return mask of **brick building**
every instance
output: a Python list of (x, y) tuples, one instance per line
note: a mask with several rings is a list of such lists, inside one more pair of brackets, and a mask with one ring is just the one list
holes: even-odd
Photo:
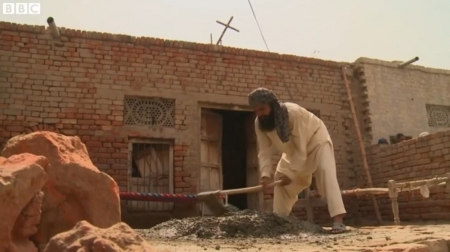
[[(406, 68), (398, 68), (399, 62), (388, 62), (364, 58), (361, 58), (355, 61), (354, 65), (358, 73), (356, 78), (360, 80), (359, 86), (364, 88), (365, 94), (361, 95), (368, 107), (366, 111), (361, 111), (361, 113), (370, 115), (370, 119), (366, 118), (365, 122), (366, 130), (371, 133), (367, 136), (373, 145), (381, 138), (391, 139), (395, 134), (400, 132), (409, 136), (416, 137), (422, 132), (426, 131), (430, 133), (434, 133), (450, 129), (450, 71), (411, 65)], [(364, 110), (365, 105), (356, 108)]]
[[(375, 73), (379, 67), (384, 71), (395, 71), (388, 67), (369, 64), (367, 60), (361, 60), (355, 65), (308, 58), (194, 43), (61, 29), (62, 43), (55, 43), (42, 26), (30, 26), (0, 22), (0, 147), (12, 136), (37, 130), (49, 130), (80, 137), (87, 146), (92, 160), (97, 167), (114, 178), (122, 191), (144, 191), (186, 193), (219, 188), (225, 189), (254, 185), (258, 180), (258, 170), (256, 158), (256, 142), (253, 130), (253, 117), (248, 108), (246, 96), (252, 89), (262, 86), (275, 90), (281, 99), (295, 102), (319, 115), (327, 126), (334, 143), (340, 184), (342, 188), (351, 188), (357, 185), (354, 155), (359, 155), (341, 69), (344, 64), (349, 68), (349, 73), (358, 70), (355, 78), (349, 76), (365, 142), (368, 144), (384, 132), (381, 126), (386, 122), (376, 123), (383, 108), (373, 108), (371, 100), (379, 98), (377, 88), (366, 88), (372, 82), (378, 84), (384, 80)], [(265, 199), (270, 199), (270, 194), (230, 197), (230, 204), (253, 209), (263, 209)], [(172, 212), (172, 205), (159, 203), (147, 204), (132, 202), (124, 205), (124, 213), (144, 212)], [(435, 101), (444, 106), (449, 100)]]

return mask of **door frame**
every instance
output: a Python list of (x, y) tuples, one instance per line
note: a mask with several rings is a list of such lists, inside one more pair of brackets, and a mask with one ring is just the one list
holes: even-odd
[[(207, 102), (199, 102), (198, 105), (197, 118), (199, 118), (197, 127), (198, 133), (198, 139), (202, 138), (201, 137), (201, 121), (200, 119), (202, 115), (202, 109), (213, 109), (224, 110), (233, 111), (240, 112), (238, 111), (245, 112), (253, 112), (253, 110), (248, 106), (237, 105), (227, 104), (209, 103)], [(262, 194), (262, 197), (258, 197), (258, 198), (263, 200), (258, 205), (260, 209), (255, 209), (262, 212), (264, 211), (264, 197)], [(200, 151), (201, 145), (201, 141), (198, 141), (198, 145), (197, 147)], [(199, 173), (198, 179), (199, 187), (201, 182), (200, 179), (200, 175)], [(200, 163), (201, 157), (200, 158), (201, 153), (199, 151), (199, 156), (198, 158)], [(246, 185), (249, 186), (255, 186), (253, 185)], [(255, 178), (258, 179), (260, 178)]]
[[(222, 165), (222, 156), (223, 155), (218, 155), (219, 159), (219, 183), (220, 187), (219, 190), (223, 188), (223, 184)], [(200, 155), (200, 167), (202, 167), (202, 160), (201, 153), (202, 155), (201, 146), (203, 140), (210, 141), (212, 140), (208, 139), (207, 140), (202, 138), (201, 129), (200, 130), (199, 134), (200, 144), (199, 148), (200, 147), (199, 151)], [(216, 116), (222, 119), (222, 115), (214, 113), (210, 109), (206, 109), (205, 114), (211, 116), (216, 117)], [(222, 152), (222, 138), (223, 140), (222, 132), (220, 132), (220, 137), (218, 150), (221, 154)], [(199, 184), (200, 188), (202, 186), (201, 181), (201, 171), (200, 169), (199, 179), (200, 179)], [(199, 123), (200, 121), (200, 127), (201, 127), (203, 119), (204, 118), (200, 118)], [(216, 188), (212, 190), (217, 190)], [(221, 125), (222, 129), (223, 125)]]

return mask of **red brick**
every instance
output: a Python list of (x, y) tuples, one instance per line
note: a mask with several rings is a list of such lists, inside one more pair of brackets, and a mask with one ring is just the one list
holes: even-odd
[(184, 151), (174, 151), (174, 156), (186, 156), (186, 152)]
[(93, 147), (102, 147), (102, 143), (100, 142), (87, 141), (86, 144), (88, 146), (92, 148)]
[(111, 157), (117, 159), (128, 159), (128, 153), (115, 153), (111, 154)]
[(175, 187), (182, 188), (189, 188), (191, 185), (189, 183), (183, 182), (175, 182), (174, 185), (175, 183)]

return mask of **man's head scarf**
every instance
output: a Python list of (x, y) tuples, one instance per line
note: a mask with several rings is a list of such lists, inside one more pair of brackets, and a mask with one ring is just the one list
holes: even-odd
[(250, 107), (254, 108), (255, 106), (264, 104), (270, 106), (274, 115), (275, 122), (275, 126), (278, 136), (283, 143), (288, 142), (290, 138), (289, 117), (287, 109), (284, 103), (280, 102), (277, 97), (272, 91), (265, 88), (257, 88), (251, 92), (248, 96), (248, 100)]

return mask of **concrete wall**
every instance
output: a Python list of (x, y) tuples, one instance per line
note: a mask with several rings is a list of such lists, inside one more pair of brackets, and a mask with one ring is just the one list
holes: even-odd
[[(128, 165), (128, 140), (134, 137), (170, 139), (174, 141), (174, 192), (196, 192), (198, 188), (199, 146), (199, 104), (218, 104), (234, 106), (246, 106), (247, 95), (252, 89), (263, 86), (274, 90), (282, 100), (291, 101), (290, 92), (299, 104), (309, 109), (320, 110), (321, 117), (327, 126), (334, 142), (340, 183), (343, 188), (353, 187), (355, 179), (351, 159), (352, 132), (349, 126), (350, 114), (339, 63), (307, 58), (185, 42), (78, 31), (69, 29), (60, 29), (64, 46), (58, 46), (46, 35), (44, 26), (29, 26), (0, 22), (0, 130), (0, 147), (12, 136), (40, 129), (56, 130), (67, 135), (78, 135), (86, 143), (92, 160), (99, 168), (112, 176), (118, 183), (121, 190), (126, 190)], [(123, 125), (124, 99), (125, 95), (176, 99), (175, 128), (153, 128)]]
[(390, 136), (401, 133), (415, 137), (422, 132), (427, 131), (433, 133), (450, 129), (450, 109), (448, 109), (448, 127), (432, 127), (428, 126), (428, 119), (427, 115), (426, 104), (450, 106), (450, 71), (434, 69), (411, 65), (401, 69), (398, 68), (398, 62), (388, 62), (364, 58), (360, 58), (355, 63), (357, 66), (362, 68), (367, 92), (367, 98), (369, 106), (372, 138), (370, 142), (375, 143), (381, 138), (389, 139)]
[[(387, 182), (391, 179), (401, 182), (432, 178), (436, 176), (443, 175), (450, 172), (450, 131), (445, 131), (419, 138), (412, 139), (395, 145), (374, 145), (366, 148), (366, 152), (374, 187), (382, 187), (387, 188)], [(430, 190), (431, 194), (429, 199), (423, 198), (417, 190), (415, 193), (401, 192), (399, 197), (400, 213), (400, 219), (405, 220), (448, 219), (450, 219), (450, 184), (446, 191), (445, 187), (438, 187)], [(386, 195), (378, 197), (378, 204), (384, 220), (392, 222), (393, 218), (390, 200)], [(359, 199), (359, 209), (362, 216), (373, 219), (374, 214), (372, 202), (369, 200)], [(356, 172), (358, 179), (357, 186), (361, 188), (367, 187), (366, 176), (360, 159), (355, 163), (359, 164), (356, 168)]]

